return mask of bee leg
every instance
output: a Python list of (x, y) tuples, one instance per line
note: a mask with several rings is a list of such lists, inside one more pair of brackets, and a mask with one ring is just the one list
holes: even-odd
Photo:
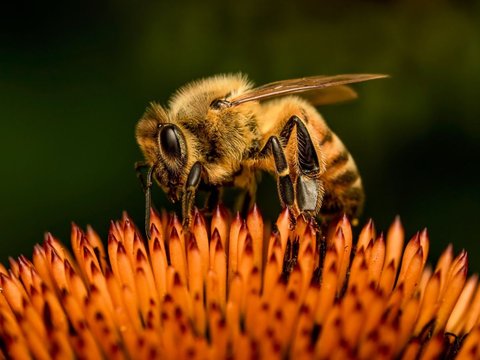
[(135, 162), (134, 166), (137, 177), (141, 185), (143, 191), (145, 194), (146, 189), (146, 185), (145, 180), (143, 176), (142, 170), (148, 168), (148, 164), (142, 161), (138, 161), (136, 162)]
[[(151, 193), (152, 179), (153, 173), (155, 169), (155, 165), (151, 167), (146, 163), (140, 161), (135, 163), (134, 167), (138, 178), (145, 196), (145, 233), (148, 239), (150, 236), (150, 219), (151, 197)], [(142, 170), (148, 168), (148, 171), (145, 180), (143, 175)]]
[(301, 212), (307, 212), (315, 214), (318, 209), (321, 198), (319, 198), (323, 193), (323, 187), (321, 182), (318, 178), (320, 168), (317, 154), (314, 146), (307, 129), (302, 121), (297, 118), (297, 130), (298, 162), (300, 173), (296, 182), (296, 198), (297, 204)]
[(296, 199), (297, 205), (302, 215), (314, 215), (318, 212), (323, 196), (323, 183), (317, 178), (320, 170), (318, 156), (308, 131), (305, 125), (301, 119), (294, 115), (288, 121), (284, 127), (280, 135), (285, 144), (287, 143), (294, 127), (296, 126), (297, 144), (298, 149), (297, 151), (299, 174), (296, 180)]
[(251, 207), (253, 203), (252, 193), (251, 195), (250, 191), (247, 190), (244, 192), (244, 196), (242, 198), (242, 205), (240, 208), (240, 212), (241, 210), (242, 217), (246, 218)]
[(150, 167), (147, 173), (145, 187), (145, 221), (145, 232), (148, 239), (150, 239), (150, 221), (151, 199), (151, 195), (152, 177), (154, 172), (156, 168), (155, 164), (154, 166)]
[(288, 143), (292, 131), (296, 125), (297, 132), (298, 158), (300, 169), (303, 173), (308, 175), (317, 174), (319, 171), (319, 164), (318, 157), (308, 131), (303, 121), (298, 116), (294, 115), (287, 121), (280, 134), (280, 138), (284, 144)]
[(250, 187), (250, 188), (242, 190), (240, 194), (237, 198), (235, 202), (235, 209), (237, 209), (243, 217), (247, 218), (245, 217), (249, 214), (248, 213), (253, 206), (255, 202), (256, 196), (256, 183), (253, 183)]
[[(278, 193), (283, 207), (292, 208), (295, 198), (293, 185), (287, 161), (284, 150), (278, 137), (276, 136), (271, 136), (264, 147), (260, 152), (260, 156), (266, 156), (271, 151), (273, 155), (276, 170)], [(292, 210), (290, 214), (293, 214)]]
[(206, 189), (201, 189), (206, 191), (206, 197), (204, 202), (204, 206), (202, 210), (205, 214), (211, 215), (212, 212), (216, 205), (221, 201), (222, 189), (216, 186), (211, 185), (207, 185)]
[(184, 228), (188, 228), (190, 224), (192, 211), (195, 199), (196, 192), (198, 187), (200, 183), (203, 167), (200, 162), (196, 162), (191, 168), (185, 185), (185, 189), (184, 193), (182, 197), (182, 210), (183, 224)]
[(255, 171), (255, 170), (248, 166), (241, 165), (239, 170), (234, 174), (230, 185), (236, 188), (241, 190), (235, 198), (234, 209), (239, 212), (242, 216), (246, 216), (255, 203), (257, 187), (257, 185), (260, 180), (261, 175), (259, 171)]

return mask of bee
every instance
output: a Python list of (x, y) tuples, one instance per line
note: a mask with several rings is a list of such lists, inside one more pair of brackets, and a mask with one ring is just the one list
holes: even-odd
[(257, 185), (257, 172), (267, 171), (275, 176), (281, 205), (288, 208), (293, 222), (299, 215), (328, 217), (344, 213), (353, 219), (362, 210), (364, 195), (361, 179), (353, 158), (339, 138), (330, 129), (315, 106), (356, 98), (356, 94), (347, 84), (386, 77), (378, 74), (360, 74), (308, 77), (275, 82), (256, 87), (242, 74), (231, 74), (214, 76), (190, 83), (180, 88), (171, 98), (167, 108), (152, 102), (136, 126), (136, 139), (146, 160), (136, 164), (137, 171), (148, 168), (146, 177), (143, 181), (146, 200), (146, 230), (149, 235), (149, 216), (151, 201), (150, 189), (154, 180), (165, 191), (172, 202), (181, 200), (183, 221), (185, 228), (190, 224), (196, 193), (202, 187), (214, 190), (227, 185), (243, 189), (250, 199), (254, 199)]

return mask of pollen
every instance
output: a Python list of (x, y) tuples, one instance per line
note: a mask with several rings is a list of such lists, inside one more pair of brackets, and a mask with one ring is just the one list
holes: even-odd
[(125, 214), (120, 221), (112, 221), (106, 245), (90, 226), (83, 230), (73, 223), (71, 233), (71, 251), (49, 233), (42, 244), (34, 246), (32, 260), (22, 256), (10, 259), (9, 268), (0, 267), (0, 358), (31, 359), (67, 358), (202, 359), (269, 359), (392, 358), (415, 359), (454, 358), (467, 359), (480, 357), (480, 294), (477, 275), (468, 276), (467, 252), (462, 251), (455, 256), (452, 245), (446, 248), (434, 267), (428, 264), (429, 238), (426, 230), (416, 233), (407, 241), (399, 217), (394, 221), (386, 233), (377, 234), (371, 219), (354, 237), (349, 220), (345, 216), (321, 232), (315, 222), (299, 218), (294, 229), (290, 225), (288, 210), (284, 210), (273, 225), (265, 221), (255, 206), (245, 219), (231, 214), (219, 205), (208, 220), (196, 210), (189, 229), (185, 230), (175, 215), (151, 210), (150, 239), (146, 242), (132, 220)]

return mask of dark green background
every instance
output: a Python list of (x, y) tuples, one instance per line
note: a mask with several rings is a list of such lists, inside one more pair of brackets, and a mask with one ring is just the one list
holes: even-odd
[[(190, 80), (222, 72), (245, 72), (258, 84), (298, 76), (360, 72), (389, 73), (392, 79), (357, 85), (360, 99), (346, 105), (325, 107), (322, 111), (331, 126), (349, 147), (362, 173), (368, 198), (364, 218), (373, 217), (378, 228), (385, 230), (396, 214), (401, 214), (408, 237), (426, 226), (431, 234), (433, 260), (448, 243), (452, 242), (457, 253), (462, 247), (469, 250), (472, 270), (480, 271), (479, 234), (480, 193), (478, 180), (480, 153), (480, 6), (478, 1), (445, 2), (441, 1), (342, 2), (294, 1), (220, 1), (132, 2), (65, 3), (61, 7), (45, 2), (30, 3), (2, 9), (0, 25), (0, 182), (0, 260), (5, 261), (8, 255), (31, 254), (33, 244), (42, 241), (44, 231), (48, 230), (67, 242), (72, 219), (83, 226), (90, 223), (105, 236), (111, 219), (118, 218), (126, 209), (140, 225), (143, 220), (143, 197), (133, 170), (133, 162), (142, 158), (133, 136), (135, 124), (150, 100), (165, 102), (172, 91)], [(261, 186), (259, 202), (266, 215), (272, 218), (279, 208), (272, 180), (265, 180)], [(166, 199), (157, 188), (154, 201), (160, 206)]]

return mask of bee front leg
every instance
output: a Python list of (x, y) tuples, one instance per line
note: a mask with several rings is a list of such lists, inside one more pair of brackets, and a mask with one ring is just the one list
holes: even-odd
[(144, 179), (141, 170), (149, 166), (145, 163), (138, 163), (138, 161), (135, 165), (135, 169), (137, 173), (137, 177), (139, 178), (145, 197), (145, 233), (148, 239), (150, 239), (150, 221), (151, 199), (151, 194), (152, 178), (156, 168), (155, 164), (154, 166), (149, 167), (146, 175), (146, 179)]
[(190, 224), (191, 220), (191, 216), (197, 190), (200, 183), (203, 167), (200, 162), (196, 162), (190, 170), (185, 187), (184, 193), (182, 197), (182, 210), (183, 224), (184, 228), (188, 228)]
[(278, 137), (276, 136), (271, 136), (260, 153), (260, 157), (266, 156), (271, 151), (273, 154), (276, 172), (278, 193), (283, 207), (289, 207), (290, 213), (293, 217), (290, 222), (295, 223), (294, 215), (292, 209), (295, 199), (294, 189), (287, 161), (284, 150)]
[(135, 162), (134, 166), (136, 174), (141, 186), (144, 193), (145, 193), (147, 187), (146, 184), (142, 171), (145, 169), (146, 169), (150, 166), (145, 162), (141, 161), (136, 161), (138, 162)]

